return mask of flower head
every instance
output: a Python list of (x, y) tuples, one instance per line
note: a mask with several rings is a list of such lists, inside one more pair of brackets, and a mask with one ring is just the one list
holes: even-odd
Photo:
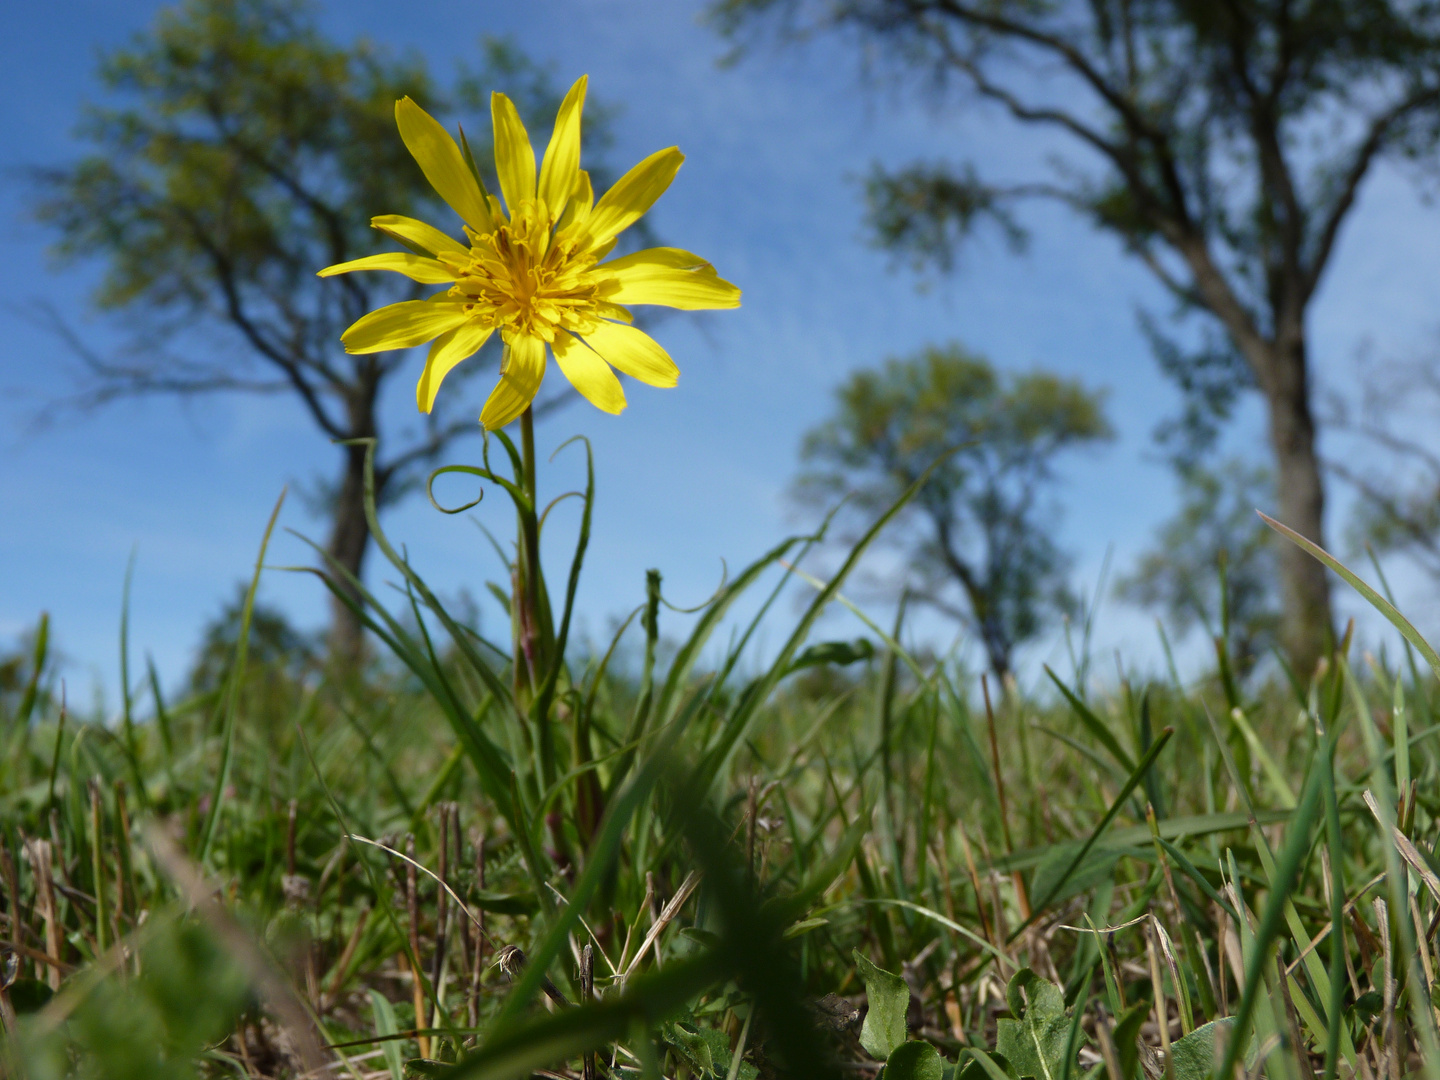
[(372, 225), (410, 250), (374, 255), (321, 269), (320, 277), (360, 270), (393, 270), (421, 283), (448, 286), (427, 299), (397, 302), (364, 315), (344, 332), (341, 340), (349, 354), (375, 353), (433, 342), (417, 387), (417, 407), (428, 414), (445, 375), (498, 331), (505, 345), (499, 380), (479, 419), (489, 431), (505, 426), (531, 405), (544, 376), (548, 350), (573, 386), (597, 408), (616, 414), (625, 407), (625, 394), (612, 368), (652, 386), (675, 386), (680, 371), (662, 347), (634, 325), (628, 304), (653, 304), (688, 310), (738, 307), (741, 292), (703, 259), (677, 248), (651, 248), (604, 262), (620, 233), (638, 220), (668, 188), (684, 158), (676, 147), (658, 151), (636, 165), (596, 202), (588, 174), (580, 168), (581, 115), (588, 80), (582, 76), (564, 98), (539, 172), (528, 136), (512, 100), (498, 92), (492, 95), (495, 159), (503, 201), (488, 193), (471, 162), (441, 125), (407, 96), (395, 104), (400, 136), (436, 192), (463, 220), (464, 243), (424, 222), (394, 214), (373, 218)]

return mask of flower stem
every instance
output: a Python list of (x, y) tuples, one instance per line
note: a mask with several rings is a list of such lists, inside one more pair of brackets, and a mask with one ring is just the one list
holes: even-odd
[[(548, 620), (544, 610), (539, 548), (535, 442), (533, 412), (527, 407), (521, 418), (522, 489), (530, 502), (531, 510), (521, 518), (519, 571), (515, 598), (518, 632), (516, 666), (517, 701), (528, 707), (546, 674), (550, 662), (547, 645)], [(554, 779), (554, 751), (547, 717), (536, 717), (541, 774), (547, 784)]]
[(522, 451), (523, 472), (522, 485), (525, 492), (535, 507), (536, 481), (535, 448), (533, 410), (527, 406), (521, 417)]
[(521, 443), (522, 465), (519, 480), (521, 488), (529, 502), (530, 510), (521, 514), (518, 523), (518, 546), (514, 603), (516, 614), (516, 632), (515, 681), (517, 702), (526, 707), (538, 683), (538, 535), (533, 417), (531, 410), (527, 408), (521, 417)]

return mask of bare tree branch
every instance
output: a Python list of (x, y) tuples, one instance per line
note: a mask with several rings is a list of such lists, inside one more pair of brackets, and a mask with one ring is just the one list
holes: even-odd
[(1366, 135), (1349, 156), (1350, 161), (1318, 232), (1305, 275), (1304, 296), (1308, 299), (1318, 287), (1342, 225), (1353, 205), (1361, 184), (1375, 160), (1386, 147), (1390, 135), (1403, 120), (1426, 107), (1440, 103), (1440, 85), (1417, 88), (1405, 98), (1369, 121)]

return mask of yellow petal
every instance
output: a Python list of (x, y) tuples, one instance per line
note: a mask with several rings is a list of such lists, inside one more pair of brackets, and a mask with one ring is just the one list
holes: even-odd
[(619, 381), (605, 361), (581, 341), (562, 330), (557, 330), (552, 347), (557, 362), (568, 381), (591, 403), (606, 413), (618, 414), (626, 407), (626, 398)]
[(594, 200), (593, 189), (587, 170), (578, 170), (576, 187), (569, 200), (561, 217), (556, 226), (557, 232), (565, 229), (574, 224), (582, 224), (588, 217), (592, 209)]
[(440, 230), (422, 221), (401, 215), (380, 215), (372, 218), (370, 224), (374, 228), (407, 246), (434, 255), (443, 251), (468, 252), (468, 248)]
[(586, 233), (597, 243), (611, 239), (641, 217), (667, 189), (685, 158), (676, 146), (654, 153), (632, 168), (611, 187), (593, 208), (585, 227)]
[(495, 91), (492, 95), (492, 114), (496, 168), (507, 211), (513, 216), (520, 202), (536, 197), (536, 173), (534, 153), (525, 128), (513, 103), (506, 95)]
[(525, 336), (507, 342), (500, 381), (485, 404), (479, 421), (488, 430), (497, 430), (517, 418), (529, 407), (538, 391), (545, 369), (545, 344), (541, 339)]
[(455, 277), (437, 260), (406, 252), (377, 254), (331, 266), (318, 271), (318, 276), (327, 277), (359, 270), (388, 270), (400, 273), (422, 284), (454, 283)]
[(388, 305), (367, 314), (350, 326), (340, 337), (348, 354), (364, 354), (412, 347), (430, 340), (462, 323), (469, 317), (460, 303), (428, 300), (412, 300)]
[(493, 224), (485, 200), (475, 177), (466, 163), (456, 142), (438, 122), (407, 96), (397, 101), (395, 108), (396, 121), (403, 141), (433, 188), (472, 228), (482, 233), (493, 232)]
[(576, 208), (576, 215), (578, 219), (584, 219), (592, 212), (594, 204), (594, 191), (590, 175), (587, 170), (581, 169), (578, 173), (576, 193), (572, 195), (572, 200)]
[(581, 119), (588, 78), (583, 75), (570, 89), (558, 111), (555, 126), (542, 163), (539, 182), (539, 196), (554, 216), (559, 214), (577, 186), (581, 151)]
[(661, 346), (641, 330), (619, 323), (601, 321), (596, 328), (583, 335), (585, 342), (607, 362), (616, 369), (646, 384), (659, 387), (673, 387), (678, 381), (679, 369)]
[(439, 336), (431, 346), (423, 372), (417, 385), (417, 406), (422, 413), (430, 413), (440, 386), (447, 374), (458, 364), (478, 351), (493, 333), (493, 327), (472, 319)]
[(595, 303), (595, 313), (599, 318), (613, 320), (629, 324), (634, 324), (634, 314), (621, 305), (598, 299)]
[(680, 249), (662, 247), (643, 250), (598, 266), (596, 271), (608, 275), (609, 279), (602, 288), (602, 295), (613, 303), (662, 305), (684, 310), (700, 310), (739, 307), (741, 291), (733, 284), (720, 278), (712, 265), (694, 254)]

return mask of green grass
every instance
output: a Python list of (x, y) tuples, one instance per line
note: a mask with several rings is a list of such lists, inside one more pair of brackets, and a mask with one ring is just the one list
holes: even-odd
[[(572, 588), (554, 613), (540, 582), (543, 667), (523, 674), (446, 609), (380, 534), (407, 603), (394, 612), (367, 598), (376, 651), (363, 673), (297, 665), (259, 648), (247, 663), (249, 605), (231, 660), (194, 694), (164, 701), (153, 673), (128, 672), (121, 724), (63, 711), (41, 633), (0, 694), (0, 879), (6, 959), (4, 1074), (29, 1077), (296, 1076), (325, 1066), (327, 1076), (623, 1076), (737, 1080), (774, 1075), (874, 1076), (885, 1058), (887, 1080), (1194, 1078), (1233, 1067), (1287, 1080), (1437, 1075), (1432, 925), (1437, 921), (1435, 681), (1418, 660), (1389, 668), (1342, 645), (1312, 683), (1238, 686), (1225, 670), (1199, 682), (1078, 687), (1056, 672), (1044, 694), (997, 693), (952, 663), (912, 657), (877, 627), (871, 644), (811, 642), (814, 620), (839, 597), (844, 570), (797, 620), (769, 604), (723, 651), (711, 637), (741, 595), (779, 587), (809, 541), (784, 543), (732, 578), (673, 649), (658, 648), (666, 616), (657, 576), (628, 631), (643, 643), (639, 673), (563, 645)], [(772, 664), (757, 670), (746, 658), (759, 627), (784, 642)]]

